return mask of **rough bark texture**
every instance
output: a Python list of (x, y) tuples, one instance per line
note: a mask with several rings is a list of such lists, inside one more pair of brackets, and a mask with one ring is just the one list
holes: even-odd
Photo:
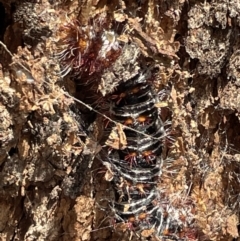
[[(107, 212), (108, 200), (111, 196), (111, 184), (104, 179), (101, 162), (95, 157), (101, 148), (100, 138), (104, 124), (102, 118), (71, 97), (73, 96), (101, 112), (101, 106), (96, 105), (96, 101), (103, 100), (112, 84), (97, 78), (100, 68), (106, 80), (109, 80), (103, 69), (112, 68), (115, 72), (117, 67), (103, 61), (91, 67), (91, 75), (83, 75), (77, 79), (68, 75), (61, 77), (59, 59), (54, 56), (66, 47), (62, 43), (65, 32), (60, 29), (75, 18), (81, 26), (90, 26), (100, 16), (104, 27), (118, 31), (118, 40), (123, 46), (127, 41), (136, 44), (140, 55), (158, 70), (155, 89), (163, 87), (168, 90), (169, 96), (161, 105), (166, 108), (171, 117), (174, 142), (168, 154), (175, 162), (177, 173), (173, 176), (169, 174), (164, 174), (158, 188), (165, 188), (170, 200), (178, 194), (180, 199), (188, 198), (195, 215), (195, 225), (199, 240), (238, 240), (240, 177), (240, 74), (239, 70), (240, 62), (240, 2), (236, 0), (187, 1), (183, 0), (143, 0), (137, 1), (129, 0), (71, 0), (67, 1), (35, 0), (0, 0), (0, 37), (2, 42), (0, 60), (1, 65), (0, 86), (0, 240), (99, 240), (130, 240), (129, 235), (118, 237)], [(99, 35), (104, 30), (99, 27), (96, 31)], [(177, 203), (174, 208), (188, 203)], [(131, 71), (137, 68), (132, 62)], [(187, 218), (189, 214), (184, 212), (183, 218)], [(132, 240), (141, 240), (133, 235)], [(113, 59), (118, 59), (118, 53)]]

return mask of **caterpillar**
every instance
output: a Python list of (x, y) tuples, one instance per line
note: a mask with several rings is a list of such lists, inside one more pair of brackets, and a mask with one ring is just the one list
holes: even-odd
[(143, 237), (143, 231), (148, 231), (157, 238), (166, 238), (169, 240), (186, 240), (180, 237), (182, 227), (167, 214), (167, 204), (164, 204), (164, 198), (158, 187), (159, 178), (162, 173), (162, 166), (164, 161), (162, 157), (162, 151), (166, 134), (163, 121), (160, 116), (159, 110), (155, 105), (157, 101), (158, 97), (151, 84), (148, 80), (152, 77), (150, 71), (140, 71), (136, 75), (126, 82), (120, 84), (115, 92), (111, 94), (110, 116), (119, 123), (131, 128), (132, 129), (125, 128), (123, 131), (127, 141), (127, 147), (118, 149), (110, 148), (107, 159), (104, 163), (113, 174), (112, 182), (115, 195), (115, 200), (111, 203), (111, 208), (117, 222), (124, 224), (127, 229)]
[[(139, 48), (135, 43), (118, 44), (117, 35), (108, 28), (99, 25), (99, 28), (84, 28), (77, 20), (63, 26), (61, 42), (63, 50), (57, 55), (61, 63), (62, 69), (61, 73), (62, 77), (68, 74), (73, 77), (76, 83), (84, 83), (85, 88), (81, 88), (81, 98), (90, 93), (100, 93), (102, 97), (96, 99), (101, 112), (109, 113), (110, 117), (114, 122), (107, 123), (106, 134), (111, 133), (118, 126), (119, 142), (113, 143), (107, 141), (100, 158), (110, 174), (106, 179), (113, 183), (114, 197), (110, 202), (110, 207), (112, 215), (117, 224), (121, 225), (123, 231), (127, 230), (144, 239), (155, 238), (159, 240), (179, 240), (195, 241), (196, 237), (193, 223), (192, 203), (185, 199), (169, 198), (170, 192), (159, 187), (160, 178), (164, 175), (166, 165), (171, 167), (172, 161), (163, 158), (163, 151), (165, 144), (165, 138), (169, 135), (160, 116), (160, 112), (156, 105), (159, 97), (152, 85), (154, 76), (150, 67), (143, 67), (144, 56), (140, 52)], [(106, 105), (105, 100), (110, 101), (110, 107)], [(98, 16), (93, 22), (98, 23)], [(95, 104), (95, 94), (93, 100)], [(115, 126), (116, 122), (120, 125)]]

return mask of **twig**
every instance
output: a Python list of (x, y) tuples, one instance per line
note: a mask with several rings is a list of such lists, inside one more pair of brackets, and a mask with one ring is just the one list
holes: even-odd
[[(14, 57), (14, 56), (7, 47), (2, 41), (0, 41), (0, 45), (2, 45), (6, 52), (12, 57)], [(29, 73), (31, 74), (31, 71), (24, 66), (24, 65), (20, 63), (16, 63), (19, 65)]]
[(1, 40), (0, 43), (6, 51), (12, 58), (13, 56), (13, 55), (7, 47)]

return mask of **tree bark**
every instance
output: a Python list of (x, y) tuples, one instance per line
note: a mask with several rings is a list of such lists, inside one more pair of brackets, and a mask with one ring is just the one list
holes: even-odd
[[(164, 190), (169, 202), (177, 199), (189, 201), (173, 204), (173, 209), (185, 211), (179, 219), (185, 219), (194, 214), (194, 230), (187, 234), (187, 240), (238, 240), (240, 177), (240, 124), (239, 120), (240, 102), (239, 44), (240, 24), (240, 2), (236, 0), (207, 1), (163, 0), (111, 0), (60, 0), (56, 1), (48, 0), (0, 0), (0, 29), (1, 49), (0, 62), (1, 66), (0, 87), (0, 240), (80, 240), (84, 241), (117, 240), (131, 240), (147, 240), (134, 235), (134, 231), (121, 231), (114, 229), (114, 218), (110, 217), (109, 204), (114, 198), (111, 183), (106, 180), (106, 172), (99, 157), (101, 152), (104, 131), (106, 111), (103, 106), (109, 99), (109, 95), (119, 84), (110, 73), (118, 72), (122, 79), (128, 79), (143, 66), (154, 69), (154, 78), (153, 85), (156, 91), (164, 90), (165, 98), (158, 106), (165, 121), (171, 120), (172, 144), (164, 155), (166, 159), (171, 159), (173, 173), (163, 173), (159, 182), (159, 189)], [(63, 70), (64, 66), (70, 66), (72, 62), (62, 62), (63, 57), (60, 53), (72, 47), (65, 40), (76, 35), (77, 28), (85, 34), (100, 36), (100, 39), (88, 48), (93, 52), (81, 54), (82, 59), (77, 78), (74, 72), (77, 68)], [(102, 46), (103, 38), (117, 46), (103, 47), (111, 53), (94, 62), (91, 58)], [(137, 46), (133, 53), (123, 56), (128, 43)], [(83, 38), (78, 39), (77, 46), (80, 50), (90, 44)], [(112, 43), (109, 36), (116, 38)]]

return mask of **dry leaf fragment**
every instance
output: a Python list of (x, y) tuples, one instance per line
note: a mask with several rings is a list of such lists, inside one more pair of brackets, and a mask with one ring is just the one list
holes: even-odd
[(127, 144), (126, 136), (123, 130), (123, 127), (119, 122), (112, 130), (105, 144), (113, 148), (113, 149), (122, 150), (126, 148)]
[(142, 231), (141, 233), (142, 237), (148, 237), (152, 235), (153, 235), (153, 234), (155, 230), (152, 228), (151, 229), (147, 229)]
[(108, 169), (107, 170), (104, 176), (104, 177), (106, 181), (112, 181), (112, 180), (114, 176), (114, 172), (112, 171), (111, 164), (107, 162), (103, 162), (104, 166)]
[(158, 108), (167, 107), (168, 105), (168, 103), (166, 102), (159, 102), (154, 105)]
[(234, 214), (232, 215), (229, 217), (228, 216), (227, 223), (227, 231), (231, 236), (235, 238), (239, 237), (238, 230), (237, 225), (238, 227), (238, 219), (236, 215)]
[(126, 14), (121, 13), (119, 12), (115, 12), (114, 15), (114, 19), (118, 22), (124, 22), (126, 19)]

